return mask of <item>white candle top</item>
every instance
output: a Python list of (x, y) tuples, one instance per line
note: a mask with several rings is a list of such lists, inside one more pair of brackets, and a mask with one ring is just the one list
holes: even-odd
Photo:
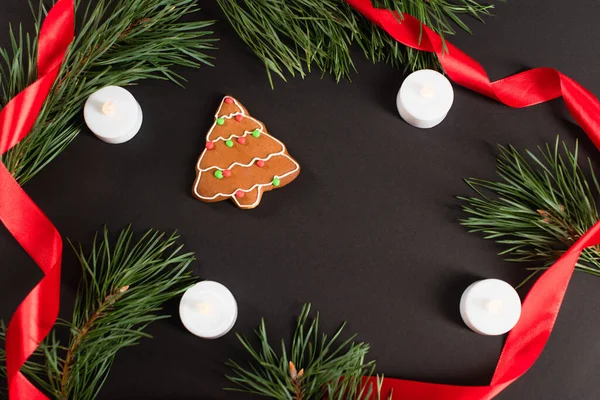
[(521, 312), (521, 302), (518, 294), (512, 286), (505, 282), (497, 279), (486, 279), (474, 283), (467, 288), (462, 296), (460, 304), (460, 310), (463, 320), (467, 326), (476, 332), (485, 335), (501, 335), (511, 330), (519, 320)]
[(121, 143), (130, 139), (136, 134), (141, 125), (142, 114), (140, 106), (134, 97), (130, 92), (123, 88), (115, 86), (109, 86), (99, 90), (90, 96), (87, 101), (84, 108), (84, 118), (87, 125), (94, 134), (104, 141), (110, 143)]
[(397, 96), (397, 105), (400, 115), (411, 125), (421, 128), (430, 128), (438, 124), (444, 119), (451, 107), (453, 102), (454, 96), (452, 85), (446, 77), (437, 71), (424, 69), (415, 72), (409, 75), (404, 81)]
[(179, 310), (182, 323), (190, 332), (197, 336), (209, 339), (217, 338), (226, 334), (234, 325), (237, 318), (237, 304), (231, 292), (222, 284), (212, 281), (204, 281), (198, 283), (186, 291), (182, 297)]

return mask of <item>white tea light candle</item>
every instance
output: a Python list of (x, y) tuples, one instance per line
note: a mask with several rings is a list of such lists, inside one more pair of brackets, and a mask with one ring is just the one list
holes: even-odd
[(460, 301), (460, 312), (463, 320), (468, 327), (479, 334), (486, 335), (501, 335), (511, 330), (517, 323), (521, 314), (521, 302), (518, 294), (514, 288), (506, 282), (496, 279), (488, 279), (478, 281), (470, 285), (464, 292)]
[(90, 96), (87, 101), (84, 108), (84, 118), (88, 127), (97, 137), (105, 142), (113, 144), (118, 144), (123, 143), (131, 139), (137, 134), (141, 127), (143, 119), (143, 115), (141, 107), (134, 97), (130, 92), (123, 88), (115, 86), (109, 86), (99, 90)]
[(186, 291), (182, 297), (179, 309), (180, 317), (183, 324), (190, 332), (197, 336), (208, 339), (215, 339), (224, 335), (232, 329), (237, 318), (237, 314), (238, 310), (236, 301), (231, 292), (222, 284), (212, 281), (204, 281), (198, 283)]
[(443, 75), (437, 71), (424, 69), (414, 72), (407, 77), (402, 84), (397, 96), (397, 107), (401, 117), (408, 123), (413, 126), (420, 128), (431, 128), (439, 124), (446, 116), (452, 105), (454, 97), (452, 86), (448, 79)]

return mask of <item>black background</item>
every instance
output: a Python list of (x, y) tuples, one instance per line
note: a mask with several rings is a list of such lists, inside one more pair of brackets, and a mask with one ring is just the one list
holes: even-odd
[[(475, 279), (495, 277), (517, 284), (525, 275), (522, 266), (504, 263), (496, 254), (501, 248), (468, 232), (456, 222), (462, 215), (455, 195), (470, 194), (462, 179), (469, 176), (493, 178), (497, 143), (532, 149), (554, 139), (557, 133), (570, 143), (580, 137), (584, 153), (599, 162), (597, 151), (579, 128), (572, 123), (561, 101), (516, 111), (455, 86), (455, 104), (445, 121), (431, 131), (408, 127), (397, 115), (394, 99), (404, 74), (385, 65), (371, 65), (356, 51), (354, 81), (337, 83), (316, 71), (304, 80), (276, 81), (275, 91), (270, 88), (262, 66), (238, 39), (215, 4), (206, 1), (198, 18), (219, 20), (214, 28), (220, 40), (214, 67), (182, 71), (188, 79), (185, 90), (164, 82), (146, 81), (131, 89), (144, 110), (144, 128), (132, 141), (121, 145), (105, 145), (86, 131), (25, 188), (55, 224), (63, 236), (89, 247), (94, 232), (106, 224), (115, 232), (131, 222), (138, 232), (148, 229), (179, 230), (188, 249), (197, 253), (194, 272), (203, 278), (220, 281), (231, 289), (240, 305), (236, 331), (249, 334), (263, 316), (273, 340), (288, 336), (303, 302), (310, 301), (322, 314), (324, 329), (331, 330), (348, 319), (348, 333), (358, 332), (360, 340), (372, 343), (371, 357), (377, 360), (377, 371), (390, 376), (457, 384), (488, 384), (504, 338), (480, 336), (468, 330), (459, 319), (458, 302), (463, 289)], [(497, 4), (496, 17), (486, 19), (485, 25), (472, 22), (474, 36), (460, 33), (452, 41), (484, 65), (493, 80), (535, 65), (556, 67), (595, 93), (600, 93), (600, 59), (598, 52), (600, 1), (511, 1)], [(203, 204), (190, 195), (195, 163), (222, 95), (233, 94), (285, 144), (304, 169), (296, 181), (285, 188), (265, 195), (260, 206), (252, 211), (240, 211), (229, 202)], [(178, 300), (165, 307), (175, 317), (155, 324), (147, 331), (155, 337), (120, 353), (100, 397), (104, 399), (240, 399), (249, 397), (225, 392), (226, 359), (244, 360), (245, 354), (232, 333), (216, 341), (198, 339), (183, 329), (177, 316)], [(497, 398), (502, 399), (592, 399), (600, 397), (599, 278), (577, 273), (572, 281), (554, 331), (542, 356), (529, 372)], [(3, 227), (0, 231), (0, 317), (7, 321), (21, 301), (42, 275)], [(28, 6), (21, 0), (4, 0), (0, 18), (0, 44), (6, 45), (8, 22), (32, 26)], [(79, 270), (71, 251), (65, 250), (62, 315), (69, 317)]]

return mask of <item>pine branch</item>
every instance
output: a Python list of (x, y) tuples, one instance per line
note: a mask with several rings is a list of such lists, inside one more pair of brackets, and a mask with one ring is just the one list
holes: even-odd
[[(407, 69), (439, 68), (439, 63), (434, 55), (403, 46), (350, 7), (345, 0), (218, 0), (219, 5), (241, 39), (264, 64), (272, 87), (274, 74), (286, 81), (285, 74), (305, 76), (313, 65), (324, 73), (330, 73), (338, 81), (349, 76), (355, 69), (351, 54), (351, 48), (354, 43), (361, 48), (368, 59), (374, 62), (384, 61), (396, 67), (403, 66)], [(445, 0), (376, 0), (373, 5), (414, 16), (443, 36), (455, 33), (454, 25), (471, 32), (461, 16), (467, 15), (480, 20), (483, 15), (489, 15), (493, 6), (480, 4), (474, 0), (459, 0), (452, 2)]]
[[(175, 66), (198, 67), (202, 64), (210, 65), (209, 58), (204, 52), (213, 48), (213, 39), (206, 37), (213, 33), (206, 29), (213, 21), (181, 22), (181, 19), (198, 11), (195, 0), (98, 0), (89, 2), (84, 10), (77, 0), (78, 11), (83, 13), (83, 24), (79, 30), (64, 63), (57, 81), (31, 133), (20, 143), (0, 158), (22, 186), (67, 147), (80, 132), (79, 118), (84, 103), (91, 94), (100, 88), (112, 85), (122, 86), (131, 85), (142, 79), (166, 79), (181, 85), (185, 79), (171, 69)], [(9, 35), (11, 42), (10, 50), (0, 49), (0, 108), (36, 79), (36, 40), (46, 11), (41, 1), (34, 11), (36, 35), (34, 39), (22, 33), (22, 27), (16, 33), (11, 28)]]
[[(57, 346), (58, 342), (55, 335), (55, 332), (52, 332), (50, 338), (39, 347), (30, 358), (29, 358), (21, 369), (21, 372), (45, 391), (49, 393), (52, 391), (52, 386), (45, 378), (47, 367), (46, 363), (56, 361), (52, 359), (53, 355), (57, 354), (59, 347), (50, 348), (47, 343), (52, 343), (53, 346)], [(6, 354), (4, 346), (0, 346), (0, 377), (7, 378), (6, 363)], [(6, 337), (6, 327), (3, 321), (0, 320), (0, 342), (5, 343)], [(45, 361), (45, 356), (48, 355), (47, 361)], [(0, 388), (0, 393), (3, 389), (5, 388)]]
[(71, 344), (67, 351), (66, 357), (62, 365), (60, 385), (62, 395), (66, 400), (71, 377), (71, 371), (75, 362), (76, 355), (83, 343), (90, 334), (94, 327), (101, 318), (113, 310), (113, 304), (129, 289), (128, 285), (121, 288), (116, 288), (102, 301), (88, 318), (83, 326), (77, 328)]
[(373, 361), (365, 362), (364, 359), (369, 349), (369, 344), (353, 342), (354, 336), (340, 343), (339, 339), (344, 327), (343, 325), (331, 338), (319, 332), (319, 314), (309, 321), (310, 303), (302, 308), (290, 349), (286, 348), (285, 342), (281, 340), (281, 356), (269, 344), (264, 319), (256, 332), (260, 345), (255, 349), (246, 337), (238, 334), (238, 338), (253, 360), (246, 368), (231, 360), (226, 364), (232, 368), (233, 375), (227, 378), (237, 386), (227, 389), (278, 399), (301, 400), (324, 398), (341, 400), (350, 398), (359, 400), (370, 398), (373, 388), (366, 386), (362, 383), (362, 377), (373, 372), (375, 365)]
[[(177, 235), (168, 236), (153, 230), (149, 231), (138, 241), (134, 243), (132, 230), (128, 228), (119, 234), (114, 246), (110, 245), (109, 235), (106, 228), (100, 238), (95, 239), (90, 256), (86, 256), (81, 248), (74, 249), (83, 269), (83, 275), (75, 302), (72, 321), (59, 321), (56, 327), (67, 327), (70, 333), (69, 346), (63, 346), (57, 338), (56, 329), (22, 368), (22, 372), (54, 398), (62, 400), (70, 399), (89, 400), (96, 398), (109, 373), (118, 350), (137, 344), (141, 339), (150, 336), (142, 331), (151, 323), (168, 317), (159, 313), (164, 302), (182, 293), (193, 281), (188, 272), (188, 267), (194, 258), (192, 253), (181, 254), (181, 246), (176, 247)], [(0, 332), (0, 339), (4, 339), (3, 328)], [(5, 356), (3, 349), (0, 358)]]
[[(589, 159), (591, 183), (578, 164), (578, 145), (572, 154), (564, 143), (562, 154), (558, 136), (554, 148), (547, 144), (545, 149), (540, 148), (541, 158), (527, 150), (528, 159), (524, 158), (515, 148), (499, 146), (497, 173), (499, 177), (498, 182), (471, 178), (464, 180), (479, 195), (475, 197), (457, 197), (464, 202), (463, 209), (470, 217), (459, 221), (472, 232), (483, 232), (486, 238), (508, 247), (500, 253), (508, 261), (538, 264), (539, 267), (529, 268), (533, 275), (551, 265), (600, 218), (594, 198), (600, 194), (600, 188)], [(600, 276), (600, 247), (593, 247), (583, 251), (576, 269), (581, 271)], [(488, 197), (484, 192), (491, 192), (494, 197)]]
[(461, 18), (462, 15), (467, 15), (483, 22), (482, 16), (489, 15), (494, 6), (487, 4), (480, 4), (474, 0), (458, 0), (454, 2), (443, 0), (407, 0), (403, 1), (391, 0), (373, 0), (373, 5), (378, 8), (382, 8), (394, 10), (400, 13), (406, 13), (417, 18), (423, 23), (441, 35), (454, 35), (456, 32), (454, 25), (471, 34), (471, 30)]

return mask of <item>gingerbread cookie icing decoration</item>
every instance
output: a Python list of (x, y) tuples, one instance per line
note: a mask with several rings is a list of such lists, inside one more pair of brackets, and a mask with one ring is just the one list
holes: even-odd
[(288, 153), (284, 144), (269, 134), (262, 122), (249, 115), (246, 109), (237, 100), (230, 96), (225, 96), (215, 116), (215, 120), (206, 137), (206, 145), (196, 165), (197, 176), (193, 188), (193, 195), (204, 202), (214, 202), (230, 199), (240, 208), (249, 209), (256, 207), (260, 202), (264, 192), (283, 187), (294, 180), (300, 172), (300, 166)]

